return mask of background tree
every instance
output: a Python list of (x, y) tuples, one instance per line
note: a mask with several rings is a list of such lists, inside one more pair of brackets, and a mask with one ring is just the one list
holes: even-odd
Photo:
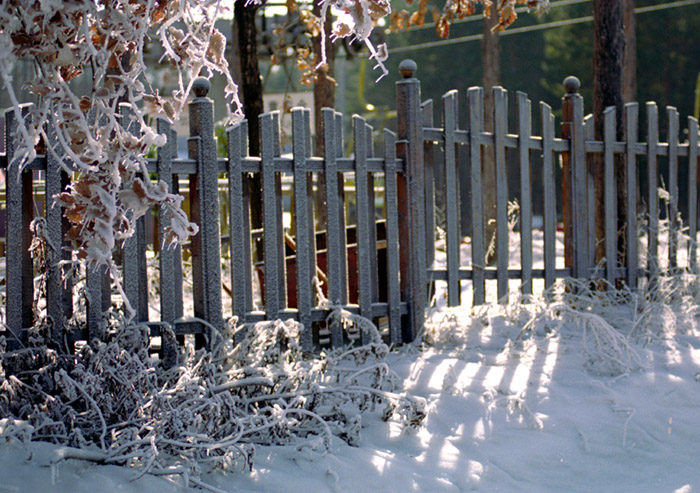
[[(483, 21), (482, 54), (484, 101), (484, 131), (493, 132), (494, 122), (494, 107), (493, 88), (501, 85), (500, 45), (498, 32), (493, 29), (500, 24), (495, 2), (490, 8), (490, 13), (485, 12)], [(483, 206), (486, 241), (495, 240), (496, 224), (496, 185), (495, 156), (492, 148), (486, 148), (482, 154)], [(495, 248), (489, 248), (486, 255), (487, 264), (495, 261)]]
[[(612, 105), (616, 108), (616, 140), (623, 141), (623, 82), (622, 73), (625, 44), (624, 40), (622, 0), (594, 0), (593, 7), (594, 16), (593, 23), (593, 99), (594, 135), (596, 140), (602, 141), (604, 132), (604, 110)], [(596, 242), (595, 257), (596, 263), (605, 257), (605, 212), (604, 187), (605, 183), (604, 160), (602, 154), (595, 154), (593, 161), (595, 208)], [(617, 191), (618, 231), (622, 230), (626, 222), (626, 171), (624, 162), (618, 155), (615, 160), (615, 172)], [(625, 235), (621, 233), (618, 237), (618, 249), (620, 261), (624, 263), (624, 253), (626, 249)], [(613, 258), (607, 260), (613, 263)]]

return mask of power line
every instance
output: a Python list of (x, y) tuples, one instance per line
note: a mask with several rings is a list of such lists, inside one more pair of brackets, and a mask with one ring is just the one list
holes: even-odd
[[(584, 16), (579, 18), (556, 21), (517, 28), (510, 28), (500, 32), (498, 36), (505, 36), (537, 31), (589, 22), (593, 22), (593, 16)], [(483, 38), (483, 33), (461, 37), (393, 48), (389, 50), (391, 54), (444, 46), (469, 42), (479, 40)], [(700, 0), (680, 0), (676, 1), (651, 6), (635, 8), (635, 14), (646, 13), (692, 5), (696, 4), (700, 4)], [(591, 0), (573, 0), (578, 2)]]

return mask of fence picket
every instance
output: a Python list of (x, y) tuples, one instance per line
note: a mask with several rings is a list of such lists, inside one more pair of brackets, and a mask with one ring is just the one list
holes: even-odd
[(278, 227), (278, 204), (279, 196), (277, 192), (277, 175), (274, 164), (275, 150), (275, 137), (274, 126), (275, 122), (271, 114), (260, 115), (261, 151), (261, 165), (263, 196), (264, 248), (265, 304), (266, 317), (270, 320), (277, 319), (284, 303), (280, 295), (280, 277), (285, 278), (285, 269), (279, 270), (280, 263), (279, 259), (284, 253), (284, 246), (281, 242), (282, 234)]
[[(24, 339), (23, 329), (33, 326), (33, 264), (29, 250), (31, 239), (30, 224), (33, 218), (32, 170), (22, 170), (20, 161), (14, 158), (17, 145), (15, 133), (18, 127), (17, 115), (13, 109), (5, 110), (5, 139), (7, 163), (6, 192), (6, 285), (5, 289), (6, 303), (5, 322), (12, 336), (9, 347), (17, 347)], [(24, 118), (28, 114), (31, 104), (25, 104), (18, 109)]]
[[(282, 173), (276, 173), (275, 178), (275, 188), (276, 201), (275, 201), (277, 225), (277, 230), (280, 237), (278, 241), (280, 245), (278, 249), (277, 264), (278, 274), (278, 294), (280, 302), (280, 309), (284, 309), (287, 305), (286, 265), (285, 254), (286, 250), (284, 236), (283, 207), (282, 180)], [(273, 123), (272, 127), (274, 158), (281, 156), (280, 121), (280, 111), (275, 111), (271, 113)]]
[(587, 203), (588, 199), (587, 188), (588, 167), (586, 162), (585, 143), (583, 124), (583, 98), (578, 94), (573, 94), (573, 113), (571, 139), (571, 155), (573, 159), (572, 168), (572, 192), (573, 202), (572, 206), (573, 232), (574, 241), (577, 246), (574, 257), (573, 276), (579, 278), (588, 276), (588, 253), (587, 242), (589, 236), (587, 214)]
[[(147, 279), (146, 248), (145, 217), (143, 216), (135, 220), (135, 229), (134, 234), (123, 242), (122, 251), (122, 271), (124, 291), (134, 313), (133, 322), (148, 321), (148, 290)], [(133, 116), (133, 112), (130, 106), (126, 104), (120, 104), (119, 112), (126, 130), (133, 135), (138, 135), (139, 129)], [(132, 187), (133, 183), (123, 183), (124, 188)]]
[[(377, 178), (373, 173), (368, 176), (368, 192), (366, 205), (368, 209), (368, 215), (370, 227), (369, 230), (369, 243), (371, 247), (369, 251), (370, 259), (371, 294), (372, 302), (378, 301), (378, 270), (377, 239), (375, 186)], [(367, 158), (374, 158), (373, 135), (373, 127), (365, 122), (365, 143), (367, 151)]]
[(297, 291), (297, 304), (299, 316), (299, 321), (303, 326), (301, 337), (302, 348), (306, 351), (311, 351), (313, 347), (311, 316), (311, 309), (314, 304), (313, 299), (313, 279), (316, 265), (314, 245), (315, 241), (313, 207), (313, 200), (309, 199), (312, 191), (311, 174), (307, 172), (306, 161), (310, 131), (306, 115), (309, 111), (302, 108), (293, 108), (292, 113), (292, 129), (294, 180), (295, 228)]
[(531, 103), (526, 94), (518, 91), (517, 95), (518, 107), (518, 156), (520, 172), (520, 192), (521, 196), (520, 213), (520, 233), (521, 273), (521, 291), (523, 295), (532, 295), (532, 273), (533, 251), (532, 226), (532, 203), (531, 180), (530, 141), (532, 131), (531, 124)]
[(697, 272), (697, 242), (698, 216), (697, 212), (698, 204), (698, 197), (697, 190), (698, 182), (697, 178), (698, 168), (698, 122), (696, 118), (688, 117), (689, 165), (689, 188), (688, 192), (689, 228), (689, 235), (690, 239), (688, 247), (689, 253), (689, 266), (692, 272)]
[(556, 210), (554, 158), (553, 154), (554, 134), (554, 117), (550, 106), (545, 103), (540, 103), (542, 126), (544, 203), (543, 211), (544, 243), (544, 267), (545, 289), (549, 288), (554, 282), (555, 276), (556, 230), (557, 211)]
[(617, 218), (615, 165), (613, 148), (615, 141), (616, 117), (616, 107), (605, 108), (604, 115), (604, 175), (605, 179), (604, 192), (605, 228), (605, 249), (606, 259), (605, 266), (606, 278), (611, 285), (614, 285), (615, 276), (615, 272), (617, 264)]
[(455, 135), (458, 118), (458, 91), (454, 90), (443, 95), (444, 156), (445, 195), (446, 223), (447, 291), (447, 301), (449, 306), (458, 306), (461, 302), (461, 292), (459, 272), (460, 262), (460, 248), (461, 238), (458, 211), (459, 203), (458, 180), (458, 165), (456, 155), (456, 142)]
[(469, 132), (470, 160), (472, 223), (472, 275), (474, 298), (473, 303), (477, 305), (485, 303), (485, 278), (484, 274), (485, 258), (482, 181), (481, 158), (481, 133), (483, 129), (483, 89), (479, 87), (473, 87), (468, 90), (469, 110)]
[(497, 295), (499, 303), (507, 304), (508, 286), (508, 265), (509, 261), (508, 240), (508, 192), (505, 139), (507, 132), (507, 117), (508, 113), (507, 100), (507, 91), (499, 87), (493, 87), (494, 111), (494, 147), (496, 174), (496, 195), (497, 199), (496, 210), (496, 226), (497, 230), (496, 241), (497, 269)]
[(233, 313), (241, 323), (246, 321), (246, 313), (252, 310), (252, 269), (251, 230), (249, 200), (249, 187), (244, 178), (243, 165), (243, 160), (247, 153), (247, 125), (239, 124), (227, 129), (227, 150), (229, 166), (228, 173), (229, 195), (229, 227), (231, 238), (230, 250), (231, 264), (231, 277), (233, 296)]
[(680, 226), (678, 216), (678, 198), (679, 194), (678, 187), (678, 147), (679, 117), (678, 111), (672, 107), (667, 107), (668, 127), (668, 152), (669, 174), (669, 219), (669, 269), (674, 270), (677, 266), (677, 255)]
[(626, 253), (627, 276), (626, 281), (629, 288), (636, 289), (637, 281), (638, 253), (637, 198), (637, 160), (635, 150), (638, 138), (638, 103), (629, 103), (625, 105), (626, 137), (626, 170), (627, 182), (626, 186), (627, 196)]
[[(336, 125), (336, 116), (334, 110), (325, 107), (322, 111), (323, 123), (323, 134), (324, 172), (322, 176), (325, 181), (327, 220), (326, 230), (327, 240), (327, 257), (328, 297), (331, 305), (341, 305), (347, 302), (347, 253), (345, 245), (345, 234), (344, 221), (340, 219), (344, 214), (343, 174), (339, 173), (337, 163), (338, 151)], [(341, 324), (332, 324), (331, 329), (331, 344), (333, 348), (342, 346), (343, 337)]]
[(647, 168), (648, 188), (648, 239), (647, 268), (651, 283), (658, 274), (658, 243), (659, 221), (658, 184), (658, 177), (657, 156), (659, 152), (658, 108), (655, 103), (646, 103), (647, 115)]
[[(592, 158), (590, 154), (587, 157), (588, 170), (587, 177), (587, 190), (588, 236), (588, 251), (592, 253), (589, 255), (588, 268), (593, 270), (596, 266), (595, 253), (596, 243), (595, 210), (596, 206), (595, 195), (595, 180), (593, 171)], [(584, 119), (584, 133), (586, 141), (594, 141), (594, 116), (591, 114)]]
[[(53, 247), (49, 249), (49, 257), (47, 261), (47, 278), (46, 291), (47, 313), (53, 321), (51, 338), (56, 346), (63, 347), (63, 328), (66, 320), (72, 316), (73, 301), (72, 292), (73, 285), (72, 276), (67, 275), (68, 268), (60, 266), (60, 261), (70, 261), (72, 257), (70, 243), (67, 239), (67, 233), (70, 227), (70, 223), (64, 216), (64, 210), (58, 203), (54, 203), (53, 197), (65, 191), (69, 185), (70, 178), (57, 155), (60, 149), (55, 127), (56, 123), (55, 119), (50, 119), (47, 125), (46, 179), (45, 192), (45, 214), (47, 226), (47, 238)], [(56, 153), (50, 151), (49, 146), (55, 149)]]
[[(426, 258), (428, 267), (433, 266), (435, 255), (435, 175), (434, 150), (435, 144), (433, 140), (424, 140), (423, 145), (425, 177), (425, 201), (426, 223)], [(432, 128), (434, 124), (433, 117), (433, 100), (426, 100), (421, 106), (422, 124), (424, 128)]]
[[(165, 204), (159, 208), (158, 218), (159, 234), (156, 241), (160, 241), (159, 259), (160, 314), (162, 321), (171, 322), (177, 318), (176, 309), (176, 299), (177, 279), (175, 275), (175, 269), (176, 253), (175, 248), (165, 243), (168, 229), (172, 223)], [(159, 179), (166, 183), (170, 192), (177, 192), (172, 187), (177, 178), (172, 172), (172, 163), (176, 150), (176, 136), (173, 136), (173, 131), (169, 121), (160, 117), (156, 121), (158, 133), (166, 135), (166, 144), (157, 150), (156, 169)]]
[(400, 292), (399, 255), (399, 226), (397, 202), (398, 198), (397, 186), (396, 145), (396, 135), (385, 128), (384, 132), (385, 152), (385, 187), (386, 221), (387, 261), (387, 280), (389, 311), (389, 325), (390, 343), (395, 344), (401, 343), (401, 325), (400, 306), (401, 296)]
[[(355, 180), (356, 186), (357, 220), (357, 268), (359, 312), (361, 316), (371, 319), (372, 315), (371, 307), (373, 294), (371, 268), (372, 270), (370, 249), (376, 250), (376, 243), (371, 243), (370, 229), (373, 223), (369, 216), (369, 209), (366, 205), (369, 200), (369, 188), (372, 175), (368, 172), (367, 159), (367, 150), (365, 120), (356, 114), (353, 118), (353, 130), (356, 176)], [(362, 330), (362, 343), (368, 343), (369, 334)]]

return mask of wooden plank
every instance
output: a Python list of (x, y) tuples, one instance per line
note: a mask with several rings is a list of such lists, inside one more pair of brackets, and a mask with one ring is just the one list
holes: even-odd
[(228, 173), (229, 195), (229, 228), (231, 236), (230, 252), (231, 262), (231, 274), (233, 297), (233, 315), (237, 317), (240, 323), (246, 323), (246, 313), (253, 309), (251, 231), (249, 200), (249, 187), (242, 170), (242, 163), (247, 151), (247, 126), (238, 124), (227, 129), (227, 145), (229, 168)]
[(698, 120), (692, 117), (688, 117), (688, 132), (689, 152), (688, 156), (689, 184), (688, 196), (689, 224), (689, 235), (690, 239), (688, 247), (689, 265), (691, 272), (697, 272), (697, 245), (698, 213), (698, 197), (697, 190), (698, 182), (697, 178), (698, 168)]
[[(423, 145), (424, 146), (425, 192), (426, 230), (426, 258), (428, 266), (433, 266), (435, 255), (435, 183), (434, 142), (429, 140), (424, 140)], [(426, 100), (421, 106), (422, 124), (424, 128), (430, 128), (434, 126), (433, 113), (433, 100)]]
[[(338, 213), (338, 222), (339, 230), (343, 233), (338, 235), (339, 243), (339, 248), (342, 252), (343, 258), (346, 258), (347, 248), (347, 244), (345, 232), (346, 231), (345, 188), (345, 180), (343, 172), (338, 172), (338, 186), (337, 193), (339, 206)], [(335, 118), (334, 127), (336, 151), (335, 154), (336, 159), (340, 159), (344, 156), (343, 141), (343, 116), (340, 112), (335, 112)], [(343, 288), (340, 293), (340, 303), (344, 305), (348, 303), (348, 270), (347, 260), (339, 262), (340, 274), (339, 280), (340, 284)]]
[(55, 119), (49, 119), (47, 126), (47, 147), (51, 146), (56, 149), (56, 153), (50, 152), (47, 148), (46, 157), (46, 173), (45, 204), (46, 232), (49, 245), (46, 287), (47, 314), (52, 320), (51, 338), (57, 347), (63, 347), (63, 331), (67, 320), (73, 315), (73, 304), (72, 289), (73, 285), (72, 276), (67, 275), (69, 265), (61, 266), (60, 261), (70, 262), (72, 255), (71, 243), (67, 238), (67, 233), (72, 224), (64, 217), (64, 210), (53, 198), (66, 190), (70, 182), (69, 175), (64, 169), (60, 159), (57, 155), (60, 151), (60, 146), (56, 132)]
[(280, 283), (279, 278), (285, 278), (284, 271), (279, 270), (279, 258), (283, 256), (283, 248), (279, 240), (282, 236), (282, 232), (278, 226), (278, 213), (277, 174), (274, 167), (275, 147), (275, 140), (274, 121), (272, 115), (268, 113), (260, 116), (262, 181), (263, 195), (263, 213), (264, 231), (263, 235), (265, 282), (265, 309), (268, 320), (274, 320), (278, 318), (280, 311), (286, 303), (281, 297), (279, 287)]
[[(181, 245), (175, 246), (172, 258), (174, 285), (174, 314), (176, 319), (182, 317), (184, 312), (183, 291), (183, 284), (182, 249)], [(173, 174), (172, 179), (171, 188), (172, 192), (176, 194), (180, 193), (179, 186), (179, 178), (177, 174)], [(168, 137), (168, 142), (173, 142), (173, 156), (177, 151), (177, 132), (173, 129)], [(181, 338), (181, 342), (184, 343), (184, 338)]]
[(627, 237), (626, 246), (626, 264), (627, 272), (626, 281), (629, 288), (636, 289), (637, 283), (638, 251), (637, 201), (637, 159), (634, 150), (637, 144), (638, 136), (638, 103), (628, 103), (625, 105), (626, 137), (626, 170), (627, 182), (626, 186), (627, 196), (627, 202), (626, 206), (627, 214), (627, 224), (626, 233)]
[[(132, 236), (126, 239), (122, 244), (121, 259), (122, 266), (123, 286), (126, 295), (126, 299), (134, 312), (132, 322), (148, 321), (148, 296), (146, 254), (145, 220), (143, 216), (135, 220), (135, 230)], [(126, 104), (119, 104), (119, 112), (122, 120), (121, 124), (132, 135), (137, 136), (140, 132), (135, 120), (131, 107)], [(128, 189), (133, 186), (133, 181), (123, 183), (123, 188)], [(137, 174), (134, 178), (148, 179)]]
[(659, 265), (658, 260), (659, 205), (658, 200), (658, 171), (657, 156), (659, 152), (658, 108), (654, 102), (649, 102), (646, 104), (647, 116), (647, 164), (648, 194), (648, 212), (649, 216), (648, 231), (647, 269), (650, 277), (650, 282), (653, 282), (658, 274)]
[(385, 190), (387, 241), (387, 279), (389, 314), (389, 323), (390, 343), (395, 344), (401, 343), (401, 320), (400, 305), (401, 301), (399, 263), (399, 226), (397, 200), (398, 202), (396, 156), (396, 135), (385, 128), (384, 132), (385, 154)]
[(555, 277), (556, 234), (556, 222), (557, 218), (555, 176), (553, 149), (554, 131), (554, 117), (550, 106), (545, 103), (540, 103), (542, 126), (543, 161), (543, 178), (544, 200), (543, 216), (544, 238), (544, 252), (545, 290), (554, 284)]
[(678, 188), (678, 147), (679, 117), (678, 111), (672, 107), (667, 107), (668, 127), (668, 135), (669, 193), (669, 224), (670, 228), (669, 235), (669, 268), (673, 271), (677, 266), (677, 255), (680, 225), (679, 221), (678, 212), (679, 193)]
[[(595, 257), (596, 243), (595, 210), (596, 206), (595, 195), (595, 179), (593, 171), (592, 159), (592, 155), (588, 153), (587, 158), (588, 162), (587, 185), (587, 194), (588, 200), (587, 204), (588, 218), (588, 251), (590, 252), (588, 265), (589, 269), (594, 269), (596, 265)], [(584, 120), (584, 135), (587, 142), (594, 140), (594, 116), (590, 113)]]
[(409, 322), (403, 329), (403, 342), (411, 342), (423, 329), (427, 299), (427, 277), (425, 235), (425, 195), (423, 155), (422, 124), (420, 114), (420, 81), (415, 78), (415, 64), (411, 61), (406, 61), (401, 63), (403, 79), (396, 83), (397, 105), (397, 138), (404, 142), (397, 150), (397, 155), (403, 160), (408, 180), (399, 186), (407, 185), (407, 194), (402, 197), (407, 199), (408, 214), (404, 219), (408, 222), (407, 265), (406, 277), (410, 279), (406, 286), (408, 295), (405, 299), (409, 302)]
[(313, 203), (309, 196), (310, 189), (308, 179), (311, 175), (306, 171), (307, 142), (310, 131), (304, 108), (293, 108), (292, 113), (292, 135), (294, 170), (295, 237), (296, 249), (297, 295), (298, 321), (304, 326), (301, 335), (302, 348), (309, 353), (313, 348), (313, 343), (311, 317), (311, 310), (314, 304), (313, 299), (313, 278), (315, 274), (315, 250), (311, 244), (315, 242), (313, 209), (309, 215), (309, 205)]
[[(369, 183), (371, 176), (367, 171), (367, 150), (365, 120), (356, 114), (353, 118), (353, 132), (356, 169), (357, 234), (357, 267), (359, 311), (360, 315), (369, 319), (372, 319), (371, 307), (373, 294), (371, 269), (372, 269), (370, 249), (376, 249), (376, 243), (372, 246), (370, 231), (373, 224), (369, 216), (369, 209), (366, 205), (369, 199)], [(362, 344), (370, 342), (369, 334), (362, 332)]]
[(617, 217), (615, 167), (613, 145), (615, 141), (616, 123), (616, 107), (605, 108), (604, 115), (604, 193), (605, 229), (606, 279), (612, 285), (614, 285), (615, 279), (615, 272), (617, 265)]
[(444, 161), (446, 221), (447, 286), (447, 301), (449, 306), (458, 306), (461, 302), (461, 291), (459, 275), (460, 262), (460, 251), (461, 235), (459, 225), (459, 217), (458, 166), (456, 153), (455, 132), (457, 128), (458, 114), (458, 91), (454, 90), (445, 94), (442, 98), (443, 105), (444, 147)]
[[(340, 305), (345, 304), (347, 297), (347, 285), (345, 273), (347, 272), (347, 252), (345, 246), (345, 232), (341, 227), (341, 217), (344, 213), (344, 205), (342, 192), (343, 184), (343, 175), (337, 171), (337, 157), (338, 147), (336, 141), (337, 135), (335, 129), (336, 122), (334, 110), (327, 108), (322, 108), (323, 126), (323, 138), (324, 172), (321, 177), (325, 182), (327, 221), (326, 227), (327, 235), (327, 260), (328, 296), (331, 305)], [(331, 344), (333, 348), (341, 347), (343, 342), (342, 326), (335, 324), (331, 328)]]
[(518, 156), (520, 171), (520, 192), (521, 197), (520, 212), (520, 240), (522, 277), (521, 282), (521, 291), (523, 295), (532, 295), (532, 273), (533, 251), (532, 228), (532, 201), (530, 149), (529, 145), (532, 131), (531, 112), (531, 103), (526, 94), (518, 91), (517, 95), (518, 107)]
[[(370, 225), (369, 232), (369, 243), (371, 247), (369, 252), (370, 256), (370, 268), (372, 295), (372, 302), (378, 302), (378, 270), (377, 245), (376, 214), (376, 199), (375, 188), (377, 176), (371, 173), (368, 176), (368, 192), (366, 205), (368, 210), (368, 216)], [(373, 135), (373, 130), (372, 126), (366, 123), (365, 126), (365, 142), (367, 150), (367, 159), (374, 158)]]
[(108, 305), (105, 305), (105, 292), (109, 294), (109, 275), (105, 266), (95, 267), (90, 265), (86, 265), (86, 294), (87, 310), (88, 342), (96, 340), (104, 340), (105, 334), (105, 329), (104, 312), (108, 309)]
[[(285, 246), (285, 242), (283, 234), (284, 230), (283, 213), (282, 173), (277, 173), (275, 177), (276, 210), (277, 224), (277, 230), (279, 233), (278, 241), (279, 245), (278, 250), (278, 279), (278, 289), (281, 308), (287, 308), (286, 275)], [(279, 157), (281, 153), (280, 122), (280, 111), (272, 111), (273, 127), (273, 140), (274, 154), (275, 158)], [(294, 224), (294, 217), (292, 217), (292, 224)]]
[[(192, 238), (193, 280), (193, 295), (195, 316), (202, 318), (218, 330), (223, 329), (221, 269), (221, 253), (218, 184), (219, 173), (216, 143), (214, 139), (213, 102), (200, 92), (189, 104), (189, 112), (190, 140), (189, 157), (197, 160), (197, 173), (194, 177), (198, 190), (190, 189), (190, 194), (195, 193), (197, 200), (191, 200), (192, 219), (199, 225), (199, 233)], [(204, 336), (195, 335), (195, 346), (203, 347), (206, 341)], [(216, 339), (212, 333), (207, 341), (212, 345)], [(202, 273), (197, 274), (200, 268)]]
[[(159, 259), (160, 317), (162, 321), (171, 322), (176, 319), (175, 272), (175, 248), (171, 245), (165, 243), (168, 230), (171, 224), (171, 218), (166, 205), (161, 205), (158, 212), (158, 226), (159, 230), (158, 241), (160, 242)], [(166, 136), (166, 144), (158, 149), (156, 161), (156, 170), (159, 179), (166, 183), (169, 191), (173, 193), (172, 186), (175, 177), (172, 172), (172, 164), (176, 151), (176, 139), (172, 138), (171, 122), (159, 116), (156, 121), (157, 132)]]
[(473, 87), (468, 90), (469, 112), (469, 129), (470, 165), (472, 220), (472, 260), (474, 304), (479, 305), (485, 303), (485, 280), (484, 276), (485, 262), (485, 254), (483, 212), (482, 179), (481, 166), (481, 133), (483, 129), (483, 89), (479, 87)]
[(587, 244), (589, 236), (587, 214), (587, 178), (588, 174), (585, 147), (585, 139), (583, 125), (583, 98), (577, 94), (572, 95), (573, 103), (573, 112), (571, 141), (572, 177), (572, 189), (573, 204), (572, 211), (574, 243), (576, 246), (573, 265), (574, 277), (583, 278), (588, 278), (588, 251)]
[(507, 132), (507, 118), (508, 114), (507, 99), (507, 91), (499, 87), (493, 87), (494, 109), (494, 145), (496, 176), (496, 228), (497, 232), (496, 243), (497, 265), (497, 294), (499, 303), (504, 304), (508, 302), (508, 265), (509, 261), (508, 240), (509, 239), (507, 210), (508, 206), (508, 192), (505, 136)]
[[(5, 110), (5, 134), (7, 166), (6, 191), (6, 282), (5, 290), (6, 302), (5, 323), (13, 338), (8, 343), (11, 349), (19, 346), (24, 339), (23, 329), (33, 326), (33, 263), (29, 250), (31, 235), (30, 224), (33, 218), (32, 172), (23, 170), (20, 162), (15, 156), (17, 145), (15, 134), (19, 125), (14, 109)], [(19, 110), (25, 118), (31, 105), (21, 105)]]

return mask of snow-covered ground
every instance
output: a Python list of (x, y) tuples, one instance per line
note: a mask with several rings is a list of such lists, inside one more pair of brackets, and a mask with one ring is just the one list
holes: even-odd
[[(431, 316), (427, 332), (435, 344), (424, 349), (408, 348), (390, 355), (390, 364), (403, 380), (406, 391), (428, 399), (428, 413), (424, 428), (410, 434), (402, 433), (395, 424), (383, 422), (377, 414), (364, 416), (361, 446), (353, 447), (334, 437), (330, 455), (303, 455), (293, 447), (257, 447), (253, 472), (206, 475), (206, 482), (224, 491), (423, 491), (574, 491), (687, 492), (700, 490), (700, 333), (692, 317), (660, 311), (648, 322), (660, 325), (653, 331), (632, 329), (628, 338), (630, 354), (620, 349), (618, 367), (601, 359), (592, 344), (595, 335), (605, 335), (596, 324), (582, 325), (579, 317), (542, 318), (521, 334), (535, 308), (514, 313), (493, 306), (473, 316), (466, 310), (436, 310)], [(184, 490), (180, 482), (147, 476), (134, 481), (137, 471), (73, 460), (50, 467), (48, 456), (51, 444), (0, 444), (0, 492), (83, 491), (163, 492)], [(639, 310), (607, 307), (608, 318), (633, 328)], [(632, 370), (611, 377), (627, 364)]]
[[(479, 491), (496, 492), (683, 492), (700, 491), (700, 308), (698, 280), (670, 281), (661, 289), (668, 295), (656, 303), (638, 299), (618, 305), (608, 299), (574, 298), (522, 305), (446, 308), (440, 295), (427, 320), (426, 335), (429, 345), (407, 347), (389, 355), (388, 361), (403, 383), (404, 391), (427, 399), (427, 420), (418, 431), (404, 432), (397, 423), (382, 421), (378, 412), (364, 415), (360, 446), (352, 447), (334, 436), (330, 453), (299, 452), (295, 446), (257, 446), (253, 471), (208, 474), (202, 478), (212, 489), (225, 491), (304, 492), (418, 491), (423, 492)], [(154, 492), (185, 491), (182, 478), (140, 477), (138, 471), (71, 459), (52, 466), (56, 446), (43, 443), (0, 442), (0, 492)], [(463, 300), (470, 301), (469, 283), (463, 283)], [(469, 245), (465, 244), (461, 255), (468, 261)]]

